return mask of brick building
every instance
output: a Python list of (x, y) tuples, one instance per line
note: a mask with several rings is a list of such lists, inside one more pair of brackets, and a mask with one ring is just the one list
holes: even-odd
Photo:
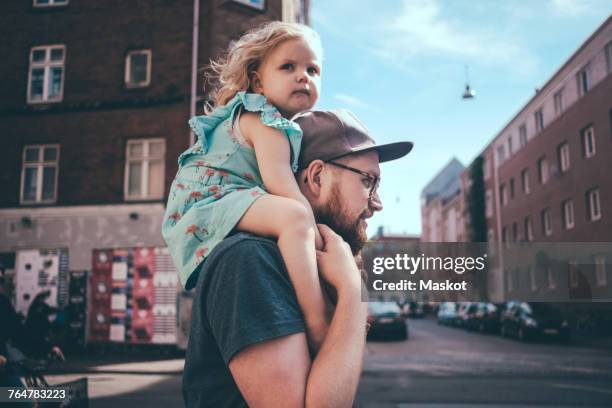
[(0, 98), (0, 128), (3, 132), (0, 153), (0, 181), (3, 187), (0, 197), (0, 258), (10, 271), (15, 267), (15, 253), (23, 249), (66, 249), (71, 270), (89, 270), (92, 266), (92, 250), (98, 248), (126, 248), (163, 246), (160, 228), (168, 190), (177, 168), (177, 156), (189, 146), (192, 136), (187, 125), (190, 116), (201, 112), (204, 89), (201, 68), (247, 30), (266, 21), (279, 20), (308, 23), (309, 0), (178, 0), (143, 0), (92, 2), (64, 0), (5, 1), (0, 19), (5, 39), (0, 46), (3, 59), (0, 70), (4, 83)]
[[(612, 46), (612, 16), (593, 33), (491, 140), (478, 156), (482, 161), (484, 216), (486, 220), (486, 235), (490, 251), (499, 255), (488, 277), (490, 298), (497, 301), (513, 297), (529, 298), (533, 293), (571, 291), (582, 282), (588, 286), (590, 295), (606, 297), (612, 288), (612, 253), (608, 247), (581, 259), (572, 258), (571, 250), (554, 268), (531, 265), (521, 269), (514, 268), (514, 259), (505, 254), (529, 242), (559, 243), (600, 242), (612, 242), (612, 176), (609, 169), (612, 158)], [(467, 169), (461, 176), (464, 198), (475, 181)], [(474, 224), (464, 211), (465, 229), (469, 230)]]

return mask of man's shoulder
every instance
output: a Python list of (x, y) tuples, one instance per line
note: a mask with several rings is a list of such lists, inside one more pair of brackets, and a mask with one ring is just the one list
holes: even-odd
[(276, 242), (268, 238), (259, 236), (253, 234), (242, 232), (238, 232), (226, 238), (218, 244), (209, 256), (209, 260), (213, 260), (230, 255), (234, 256), (244, 253), (252, 253), (253, 250), (259, 249), (263, 251), (279, 251)]

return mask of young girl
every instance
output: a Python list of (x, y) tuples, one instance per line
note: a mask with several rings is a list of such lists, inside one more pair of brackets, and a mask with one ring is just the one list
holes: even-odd
[(171, 188), (162, 231), (180, 275), (182, 284), (188, 289), (196, 285), (195, 271), (216, 245), (235, 229), (276, 238), (306, 323), (307, 333), (311, 348), (316, 352), (328, 328), (327, 309), (321, 290), (317, 271), (315, 243), (319, 249), (322, 244), (309, 203), (300, 192), (295, 177), (302, 133), (298, 125), (290, 119), (296, 114), (311, 109), (318, 100), (321, 77), (322, 49), (318, 35), (306, 25), (271, 22), (245, 35), (232, 48), (225, 59), (211, 65), (219, 77), (220, 86), (213, 98), (215, 107), (206, 115), (192, 118), (189, 123), (199, 140), (179, 157), (179, 170)]

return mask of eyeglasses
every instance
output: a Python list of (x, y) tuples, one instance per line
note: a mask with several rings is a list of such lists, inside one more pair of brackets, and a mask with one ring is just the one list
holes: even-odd
[(331, 164), (346, 170), (359, 174), (367, 178), (367, 183), (368, 184), (364, 183), (365, 188), (369, 189), (368, 198), (370, 200), (372, 200), (374, 195), (379, 187), (381, 179), (379, 176), (375, 176), (371, 174), (355, 168), (340, 163), (329, 161), (325, 163)]

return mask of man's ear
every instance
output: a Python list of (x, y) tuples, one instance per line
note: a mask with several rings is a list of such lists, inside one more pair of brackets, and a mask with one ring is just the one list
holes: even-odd
[(309, 164), (302, 177), (302, 181), (305, 185), (306, 183), (305, 188), (311, 196), (318, 198), (320, 196), (322, 187), (322, 174), (324, 167), (322, 160), (315, 160)]
[(263, 92), (263, 88), (261, 80), (259, 75), (257, 71), (253, 71), (250, 76), (250, 80), (251, 86), (252, 91), (256, 93), (261, 93)]

